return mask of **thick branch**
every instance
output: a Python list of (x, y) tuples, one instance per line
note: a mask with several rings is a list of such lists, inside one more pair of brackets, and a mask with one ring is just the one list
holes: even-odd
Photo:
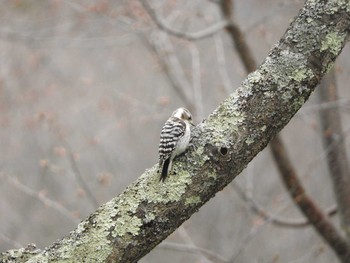
[[(350, 243), (350, 171), (344, 143), (342, 132), (341, 118), (339, 114), (339, 108), (336, 106), (332, 108), (321, 109), (320, 111), (321, 123), (323, 132), (322, 137), (325, 148), (328, 149), (327, 159), (328, 165), (333, 183), (339, 209), (342, 225), (347, 235), (349, 241)], [(334, 69), (322, 80), (319, 91), (321, 102), (327, 103), (332, 102), (336, 102), (338, 99), (335, 75)]]
[(211, 115), (194, 129), (191, 147), (185, 154), (174, 161), (173, 168), (177, 173), (160, 185), (156, 166), (148, 170), (121, 194), (105, 204), (83, 221), (69, 235), (58, 241), (28, 262), (55, 262), (60, 261), (73, 262), (135, 262), (145, 255), (178, 227), (219, 191), (234, 179), (246, 166), (290, 120), (307, 99), (322, 77), (344, 47), (350, 25), (350, 3), (339, 1), (319, 1), (309, 0), (305, 5), (280, 41), (270, 52), (265, 61), (258, 70), (250, 74), (238, 90), (224, 101)]
[(270, 148), (274, 153), (276, 163), (282, 175), (283, 181), (291, 196), (300, 209), (313, 225), (317, 231), (333, 249), (341, 260), (345, 263), (350, 261), (350, 245), (342, 236), (330, 221), (328, 217), (326, 216), (306, 193), (303, 187), (295, 173), (288, 156), (284, 149), (281, 141), (276, 137), (271, 142), (274, 146)]

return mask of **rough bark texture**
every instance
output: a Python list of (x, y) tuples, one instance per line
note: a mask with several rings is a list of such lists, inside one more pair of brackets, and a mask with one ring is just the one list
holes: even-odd
[(170, 234), (219, 191), (235, 178), (246, 166), (289, 121), (307, 99), (321, 78), (333, 64), (346, 42), (350, 26), (350, 3), (344, 0), (332, 1), (321, 1), (309, 0), (305, 5), (280, 41), (270, 52), (264, 63), (254, 72), (250, 74), (239, 89), (222, 103), (211, 115), (193, 130), (192, 145), (185, 155), (174, 161), (174, 169), (177, 174), (171, 176), (163, 183), (159, 183), (159, 177), (156, 166), (146, 171), (141, 177), (118, 196), (105, 204), (79, 224), (77, 228), (68, 235), (32, 258), (27, 262), (136, 262)]

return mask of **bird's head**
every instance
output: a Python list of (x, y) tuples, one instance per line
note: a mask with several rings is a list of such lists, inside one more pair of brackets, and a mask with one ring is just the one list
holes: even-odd
[(177, 109), (172, 113), (172, 117), (175, 117), (181, 119), (181, 120), (189, 122), (192, 125), (194, 125), (192, 121), (192, 116), (189, 110), (183, 107)]

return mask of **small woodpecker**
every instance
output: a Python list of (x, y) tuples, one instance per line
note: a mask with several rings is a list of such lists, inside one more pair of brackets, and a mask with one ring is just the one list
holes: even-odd
[(179, 108), (174, 111), (169, 119), (165, 123), (162, 129), (160, 137), (159, 152), (159, 169), (161, 172), (160, 181), (164, 181), (168, 174), (171, 170), (172, 164), (173, 159), (185, 151), (189, 144), (191, 135), (190, 125), (193, 125), (192, 121), (192, 117), (190, 111), (184, 108)]

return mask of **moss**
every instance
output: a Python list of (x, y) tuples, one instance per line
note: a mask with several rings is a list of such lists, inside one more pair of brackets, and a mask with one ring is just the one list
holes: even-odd
[(336, 55), (341, 51), (342, 47), (342, 43), (343, 43), (346, 36), (346, 34), (340, 34), (337, 32), (331, 32), (329, 33), (328, 33), (323, 41), (322, 40), (321, 47), (320, 51), (331, 50), (329, 51), (335, 55)]

